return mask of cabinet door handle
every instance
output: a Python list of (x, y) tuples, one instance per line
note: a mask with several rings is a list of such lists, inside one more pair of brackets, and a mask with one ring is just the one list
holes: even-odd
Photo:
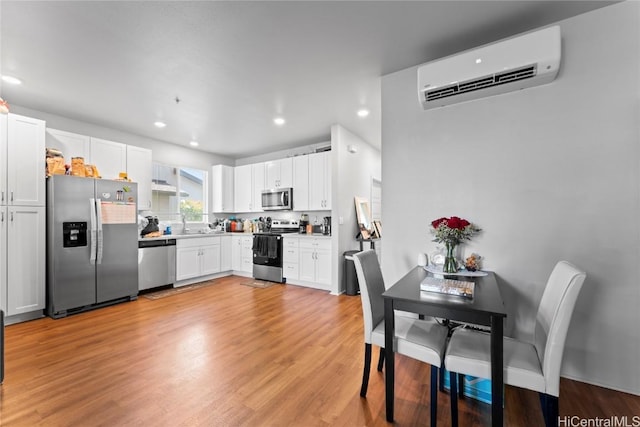
[(3, 190), (1, 193), (1, 201), (4, 202), (5, 196), (4, 198), (5, 193)]
[(11, 199), (10, 199), (12, 203), (14, 200), (14, 194), (12, 190), (11, 192)]
[(10, 218), (13, 223), (14, 218), (14, 214), (12, 211), (11, 214)]
[(0, 217), (1, 216), (0, 222), (4, 222), (4, 212), (1, 212), (0, 215), (1, 213)]

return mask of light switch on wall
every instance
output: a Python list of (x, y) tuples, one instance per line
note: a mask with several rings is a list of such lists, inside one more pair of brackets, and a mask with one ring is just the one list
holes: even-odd
[(339, 225), (343, 225), (344, 223), (344, 219), (341, 215), (339, 218)]

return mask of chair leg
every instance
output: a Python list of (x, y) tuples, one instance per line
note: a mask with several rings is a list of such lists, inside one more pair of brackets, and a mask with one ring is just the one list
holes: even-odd
[(452, 419), (451, 426), (454, 427), (458, 427), (458, 414), (457, 389), (458, 391), (457, 382), (457, 374), (454, 372), (450, 372), (450, 390), (451, 412), (451, 421)]
[(381, 347), (380, 350), (379, 359), (377, 369), (378, 371), (382, 371), (382, 370), (384, 366), (385, 356), (385, 352), (384, 348)]
[(430, 407), (431, 415), (431, 427), (435, 427), (437, 423), (437, 400), (438, 390), (437, 383), (439, 374), (439, 370), (436, 366), (432, 365), (431, 368), (431, 382), (430, 386), (431, 396), (430, 402), (431, 408)]
[(543, 393), (539, 393), (540, 401), (544, 419), (546, 427), (557, 427), (558, 423), (559, 407), (558, 401), (558, 397), (550, 395)]
[(371, 356), (372, 348), (371, 344), (365, 344), (365, 355), (363, 375), (360, 396), (362, 397), (366, 397), (368, 386), (370, 370), (371, 360)]

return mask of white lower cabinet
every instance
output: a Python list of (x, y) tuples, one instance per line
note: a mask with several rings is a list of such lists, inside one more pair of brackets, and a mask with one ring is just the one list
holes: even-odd
[(242, 249), (241, 253), (242, 259), (242, 266), (241, 271), (252, 274), (253, 272), (253, 235), (249, 234), (241, 237), (242, 245)]
[[(6, 289), (6, 301), (4, 301), (7, 316), (32, 312), (45, 309), (45, 246), (44, 242), (45, 230), (45, 207), (23, 206), (12, 206), (10, 207), (0, 207), (0, 215), (2, 230), (1, 235), (6, 237), (6, 242), (1, 245), (3, 261), (6, 255), (6, 265), (2, 267), (3, 281), (6, 273), (6, 281), (1, 288)], [(1, 302), (5, 298), (0, 298)]]
[(243, 273), (253, 274), (253, 234), (241, 234), (239, 235), (233, 235), (231, 244), (232, 270)]
[(220, 270), (224, 272), (225, 271), (232, 271), (232, 236), (228, 235), (220, 237), (221, 241), (220, 250)]
[(232, 270), (236, 271), (240, 271), (242, 267), (242, 236), (236, 235), (231, 236), (232, 246), (231, 250), (232, 254)]
[(221, 236), (209, 237), (182, 239), (178, 239), (176, 253), (176, 280), (178, 281), (217, 273), (221, 271)]
[[(284, 263), (285, 269), (285, 273), (288, 273), (287, 267), (291, 269), (292, 275), (297, 275), (297, 277), (291, 277), (291, 283), (303, 285), (320, 289), (329, 290), (331, 282), (331, 240), (328, 238), (316, 237), (299, 237), (297, 250), (298, 256), (298, 261), (296, 265), (291, 261), (287, 262), (286, 257), (287, 246), (285, 246), (285, 259)], [(293, 251), (290, 255), (292, 257), (296, 250), (288, 249)], [(290, 276), (286, 276), (288, 280)]]
[(283, 276), (289, 281), (294, 281), (299, 279), (299, 239), (296, 237), (289, 237), (285, 236), (283, 239)]
[(202, 275), (207, 275), (217, 273), (221, 271), (221, 251), (220, 238), (217, 238), (217, 244), (210, 245), (202, 247), (201, 251), (202, 271)]

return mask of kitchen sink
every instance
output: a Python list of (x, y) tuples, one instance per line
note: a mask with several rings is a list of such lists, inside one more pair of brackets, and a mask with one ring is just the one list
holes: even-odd
[(207, 228), (202, 228), (204, 229), (189, 229), (178, 234), (179, 235), (216, 235), (225, 234), (225, 232), (223, 231), (219, 231), (211, 230)]

